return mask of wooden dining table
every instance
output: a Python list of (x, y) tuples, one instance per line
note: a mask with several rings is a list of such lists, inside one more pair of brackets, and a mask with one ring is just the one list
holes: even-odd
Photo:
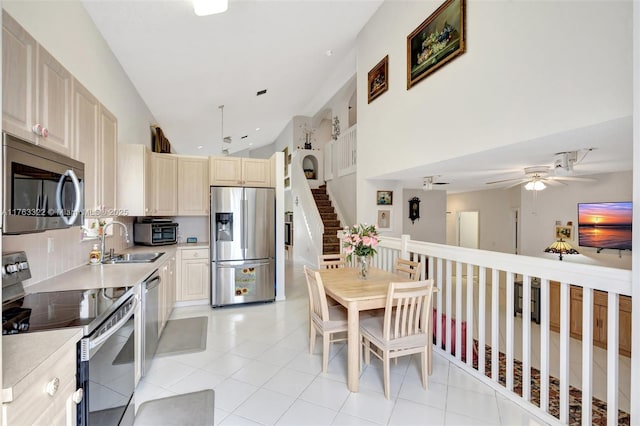
[(359, 316), (361, 311), (384, 308), (386, 304), (386, 298), (390, 282), (404, 282), (413, 281), (407, 276), (375, 268), (370, 268), (367, 280), (359, 279), (359, 268), (337, 268), (320, 270), (319, 272), (327, 295), (334, 299), (348, 310), (348, 334), (347, 338), (348, 352), (348, 389), (356, 393), (359, 389), (359, 358), (360, 354), (359, 341)]

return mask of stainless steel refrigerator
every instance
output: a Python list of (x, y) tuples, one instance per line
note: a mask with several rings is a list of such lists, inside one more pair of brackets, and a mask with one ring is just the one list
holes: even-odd
[(212, 285), (211, 302), (213, 307), (256, 302), (266, 302), (275, 300), (275, 190), (268, 188), (211, 187), (210, 199), (211, 203), (210, 230), (211, 276)]

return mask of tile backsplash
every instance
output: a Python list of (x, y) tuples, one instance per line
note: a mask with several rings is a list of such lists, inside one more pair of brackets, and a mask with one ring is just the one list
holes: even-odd
[[(24, 282), (24, 288), (88, 263), (89, 254), (94, 244), (100, 244), (100, 239), (82, 240), (83, 232), (79, 226), (65, 229), (48, 231), (39, 233), (16, 235), (2, 235), (2, 249), (3, 253), (18, 251), (25, 251), (30, 265), (32, 278)], [(107, 237), (106, 244), (107, 249), (113, 247), (117, 252), (133, 245), (133, 217), (120, 217), (116, 219), (127, 226), (131, 242), (126, 243), (124, 236), (120, 236), (120, 227), (114, 227), (113, 236)]]

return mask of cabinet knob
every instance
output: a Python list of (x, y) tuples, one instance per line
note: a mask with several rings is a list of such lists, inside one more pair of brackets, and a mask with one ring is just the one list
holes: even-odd
[(60, 380), (57, 377), (48, 382), (45, 388), (46, 393), (50, 395), (50, 396), (54, 396), (58, 389)]
[(72, 400), (75, 404), (79, 404), (83, 399), (83, 390), (81, 387), (74, 392), (72, 396)]

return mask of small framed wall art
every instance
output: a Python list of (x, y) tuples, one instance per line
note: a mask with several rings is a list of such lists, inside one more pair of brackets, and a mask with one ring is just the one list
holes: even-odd
[(392, 205), (392, 201), (393, 191), (380, 190), (382, 191), (377, 191), (376, 202), (377, 200), (377, 205)]
[(407, 37), (407, 90), (414, 85), (449, 62), (465, 52), (465, 18), (466, 0), (446, 0), (441, 6), (424, 21)]
[(556, 240), (560, 239), (567, 240), (571, 240), (572, 238), (572, 226), (568, 226), (556, 225), (555, 228), (555, 236), (554, 236)]
[(391, 225), (390, 218), (390, 210), (378, 210), (377, 227), (380, 229), (390, 229)]
[(388, 54), (383, 59), (370, 70), (368, 74), (368, 103), (371, 103), (376, 98), (386, 91), (388, 90)]

